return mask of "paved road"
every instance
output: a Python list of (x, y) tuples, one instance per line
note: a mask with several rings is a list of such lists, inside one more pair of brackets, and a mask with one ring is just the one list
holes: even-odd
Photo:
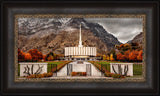
[[(76, 72), (86, 72), (86, 64), (90, 64), (91, 66), (91, 76), (96, 77), (100, 77), (101, 76), (101, 72), (92, 64), (88, 62), (84, 61), (83, 64), (77, 64), (77, 62), (75, 61), (68, 64), (72, 64), (72, 70)], [(59, 77), (62, 76), (67, 76), (67, 65), (65, 65), (62, 69), (57, 72), (57, 76)]]

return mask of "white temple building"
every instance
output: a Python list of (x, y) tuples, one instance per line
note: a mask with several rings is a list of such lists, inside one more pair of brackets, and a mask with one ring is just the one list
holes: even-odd
[(96, 53), (97, 55), (96, 47), (83, 47), (82, 42), (81, 38), (82, 40), (81, 32), (81, 23), (80, 26), (79, 39), (79, 43), (78, 47), (65, 47), (65, 60), (96, 60)]

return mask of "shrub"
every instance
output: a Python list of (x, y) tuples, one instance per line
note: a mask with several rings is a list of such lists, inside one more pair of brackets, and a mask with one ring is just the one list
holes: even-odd
[(82, 72), (82, 76), (86, 76), (88, 74), (86, 72)]
[(112, 77), (113, 73), (105, 72), (105, 76), (108, 77)]
[(54, 74), (51, 72), (47, 73), (39, 74), (33, 74), (29, 76), (26, 77), (28, 78), (41, 78), (46, 77), (50, 77)]
[(71, 76), (86, 76), (88, 74), (85, 72), (73, 72), (72, 71)]
[(76, 76), (77, 74), (77, 72), (73, 72), (72, 71), (71, 76)]
[(50, 77), (54, 74), (51, 72), (49, 72), (48, 75)]
[(118, 74), (113, 74), (112, 77), (115, 78), (121, 78), (122, 75)]

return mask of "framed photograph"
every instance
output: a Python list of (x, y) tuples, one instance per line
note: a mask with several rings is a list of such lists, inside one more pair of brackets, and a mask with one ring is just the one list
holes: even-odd
[(38, 3), (32, 2), (28, 3), (16, 2), (11, 2), (9, 3), (4, 1), (2, 5), (3, 10), (2, 15), (3, 20), (2, 24), (3, 36), (2, 38), (3, 42), (2, 55), (3, 81), (2, 92), (7, 94), (12, 93), (20, 94), (23, 93), (29, 94), (34, 93), (43, 95), (50, 94), (86, 94), (90, 95), (95, 94), (124, 94), (128, 93), (135, 94), (142, 93), (155, 95), (159, 94), (158, 87), (158, 69), (159, 59), (158, 22), (159, 17), (157, 13), (159, 4), (156, 2), (152, 2), (148, 3), (142, 2), (110, 2), (99, 1), (98, 3), (94, 2), (60, 2), (56, 1), (52, 2), (43, 2)]

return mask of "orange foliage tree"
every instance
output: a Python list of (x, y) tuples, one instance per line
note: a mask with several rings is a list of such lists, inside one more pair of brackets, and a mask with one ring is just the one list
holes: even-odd
[(132, 50), (134, 51), (130, 52), (129, 56), (129, 60), (133, 61), (137, 61), (137, 57), (139, 52), (136, 50)]
[(46, 60), (46, 55), (43, 55), (42, 59), (43, 57), (43, 60)]
[(48, 55), (50, 56), (46, 59), (49, 61), (52, 61), (54, 59), (52, 55)]
[(143, 51), (141, 49), (138, 54), (137, 59), (138, 60), (142, 61), (142, 57)]
[(118, 54), (117, 55), (117, 60), (124, 61), (126, 60), (125, 57), (126, 56), (120, 53)]
[(32, 57), (32, 60), (41, 60), (43, 57), (41, 52), (40, 52), (36, 49), (32, 49), (27, 52), (30, 53)]
[(125, 59), (128, 61), (129, 59), (129, 55), (131, 51), (129, 50), (128, 50), (124, 52)]
[(32, 60), (32, 57), (30, 53), (25, 53), (25, 60)]
[(25, 55), (23, 51), (18, 48), (18, 61), (24, 61), (25, 57)]
[(110, 54), (110, 60), (112, 61), (116, 59), (113, 58), (113, 54)]

